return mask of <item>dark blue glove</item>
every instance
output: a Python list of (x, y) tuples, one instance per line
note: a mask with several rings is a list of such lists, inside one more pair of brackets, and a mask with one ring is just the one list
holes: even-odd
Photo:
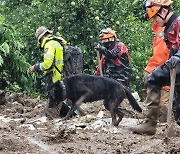
[(112, 59), (113, 57), (110, 52), (111, 51), (107, 50), (107, 48), (97, 43), (95, 43), (94, 46), (94, 48), (100, 52), (100, 53), (105, 55), (106, 59)]
[(114, 50), (109, 51), (107, 48), (97, 43), (95, 43), (94, 46), (94, 48), (100, 52), (102, 54), (104, 54), (107, 59), (112, 59), (116, 58), (118, 54), (121, 50), (122, 49), (118, 48)]
[(118, 54), (121, 50), (121, 48), (118, 48), (111, 50), (111, 54), (113, 58), (117, 58)]
[(35, 64), (34, 68), (36, 72), (39, 72), (40, 70), (40, 63), (36, 63), (38, 64)]
[(171, 56), (171, 58), (169, 60), (170, 68), (175, 68), (176, 66), (180, 61), (180, 55), (178, 54), (173, 55), (175, 56)]
[(102, 46), (99, 44), (95, 44), (94, 48), (100, 52), (101, 54), (105, 54), (105, 53), (107, 49), (103, 46)]

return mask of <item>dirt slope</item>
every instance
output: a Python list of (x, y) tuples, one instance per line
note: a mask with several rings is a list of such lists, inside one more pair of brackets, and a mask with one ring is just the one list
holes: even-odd
[[(168, 144), (164, 141), (164, 132), (165, 126), (158, 126), (157, 134), (153, 136), (143, 136), (131, 133), (127, 128), (137, 123), (138, 121), (133, 114), (127, 114), (118, 127), (115, 127), (110, 124), (111, 120), (108, 112), (104, 108), (101, 101), (84, 104), (82, 106), (88, 115), (81, 117), (75, 117), (67, 121), (61, 121), (61, 119), (57, 119), (52, 121), (47, 120), (44, 113), (45, 102), (38, 99), (30, 99), (21, 94), (10, 94), (6, 93), (6, 98), (7, 102), (0, 102), (0, 154), (67, 154), (71, 153), (76, 154), (138, 154), (145, 154), (180, 153), (180, 134), (179, 127), (175, 124), (176, 136), (169, 139)], [(125, 107), (131, 110), (131, 109), (126, 102)], [(103, 118), (101, 117), (103, 112)]]

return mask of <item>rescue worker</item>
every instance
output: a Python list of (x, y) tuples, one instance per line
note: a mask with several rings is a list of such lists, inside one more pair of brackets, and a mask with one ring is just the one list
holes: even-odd
[[(153, 43), (153, 48), (152, 46), (153, 51), (153, 55), (152, 56), (149, 60), (147, 66), (146, 65), (145, 70), (144, 81), (148, 80), (147, 79), (147, 76), (154, 70), (159, 66), (163, 65), (169, 58), (169, 51), (164, 41), (164, 27), (161, 27), (159, 26), (155, 23), (152, 24), (152, 29), (154, 34)], [(161, 88), (160, 106), (160, 110), (159, 121), (162, 122), (162, 123), (167, 121), (167, 108), (169, 100), (170, 91), (170, 87), (169, 86), (165, 86)]]
[[(101, 55), (100, 64), (102, 69), (103, 75), (107, 77), (112, 78), (120, 82), (124, 85), (128, 87), (129, 87), (130, 73), (130, 58), (128, 50), (124, 43), (116, 41), (117, 37), (116, 32), (110, 28), (106, 28), (101, 30), (99, 37), (101, 41), (101, 46), (100, 44), (96, 44), (95, 47), (96, 51), (97, 49)], [(98, 66), (95, 73), (96, 75), (100, 75), (100, 69)]]
[[(66, 44), (66, 41), (61, 37), (59, 37), (53, 36), (53, 31), (52, 31), (47, 28), (43, 26), (41, 26), (36, 30), (35, 34), (36, 40), (37, 38), (39, 45), (40, 43), (40, 47), (44, 49), (44, 61), (40, 63), (37, 63), (29, 68), (30, 73), (39, 72), (39, 71), (43, 71), (45, 75), (45, 80), (46, 88), (48, 96), (48, 102), (46, 112), (46, 116), (50, 119), (56, 118), (59, 117), (61, 106), (60, 101), (63, 101), (65, 98), (65, 87), (62, 81), (63, 63), (63, 44)], [(61, 86), (62, 92), (56, 90), (60, 88), (56, 88), (57, 86)], [(61, 41), (62, 42), (57, 41), (57, 39)]]
[[(147, 91), (147, 95), (146, 102), (148, 105), (148, 112), (146, 116), (145, 122), (137, 126), (133, 127), (129, 129), (135, 133), (143, 134), (152, 135), (156, 133), (157, 121), (159, 113), (160, 97), (160, 91), (163, 86), (170, 85), (170, 69), (175, 68), (176, 68), (176, 84), (180, 78), (180, 15), (173, 12), (170, 6), (174, 2), (171, 0), (146, 0), (144, 4), (146, 9), (147, 18), (162, 27), (166, 26), (165, 27), (164, 31), (164, 35), (165, 41), (170, 53), (170, 57), (169, 60), (162, 65), (156, 68), (152, 73), (148, 75), (148, 77), (146, 81)], [(179, 122), (180, 114), (180, 87), (177, 83), (177, 85), (175, 85), (175, 101), (176, 105), (175, 118), (176, 119), (178, 124), (180, 125), (180, 120)]]

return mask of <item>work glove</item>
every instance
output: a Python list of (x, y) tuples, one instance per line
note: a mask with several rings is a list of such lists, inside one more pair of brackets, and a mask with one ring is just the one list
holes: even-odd
[(180, 55), (178, 54), (173, 55), (175, 56), (171, 56), (171, 58), (169, 60), (170, 68), (175, 68), (176, 66), (180, 61)]
[(105, 53), (107, 49), (103, 46), (98, 43), (94, 43), (94, 48), (100, 52), (101, 54), (105, 54)]
[(111, 54), (109, 50), (107, 50), (107, 48), (97, 43), (94, 43), (94, 48), (100, 52), (102, 54), (104, 54), (106, 59), (112, 59), (113, 57)]

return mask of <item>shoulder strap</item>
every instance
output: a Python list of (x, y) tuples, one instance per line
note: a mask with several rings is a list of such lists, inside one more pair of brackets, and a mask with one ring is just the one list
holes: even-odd
[(54, 65), (57, 71), (61, 74), (63, 73), (58, 69), (56, 65)]
[(166, 33), (168, 29), (176, 18), (180, 16), (180, 14), (173, 14), (170, 18), (168, 22), (167, 21), (166, 26), (164, 32)]

